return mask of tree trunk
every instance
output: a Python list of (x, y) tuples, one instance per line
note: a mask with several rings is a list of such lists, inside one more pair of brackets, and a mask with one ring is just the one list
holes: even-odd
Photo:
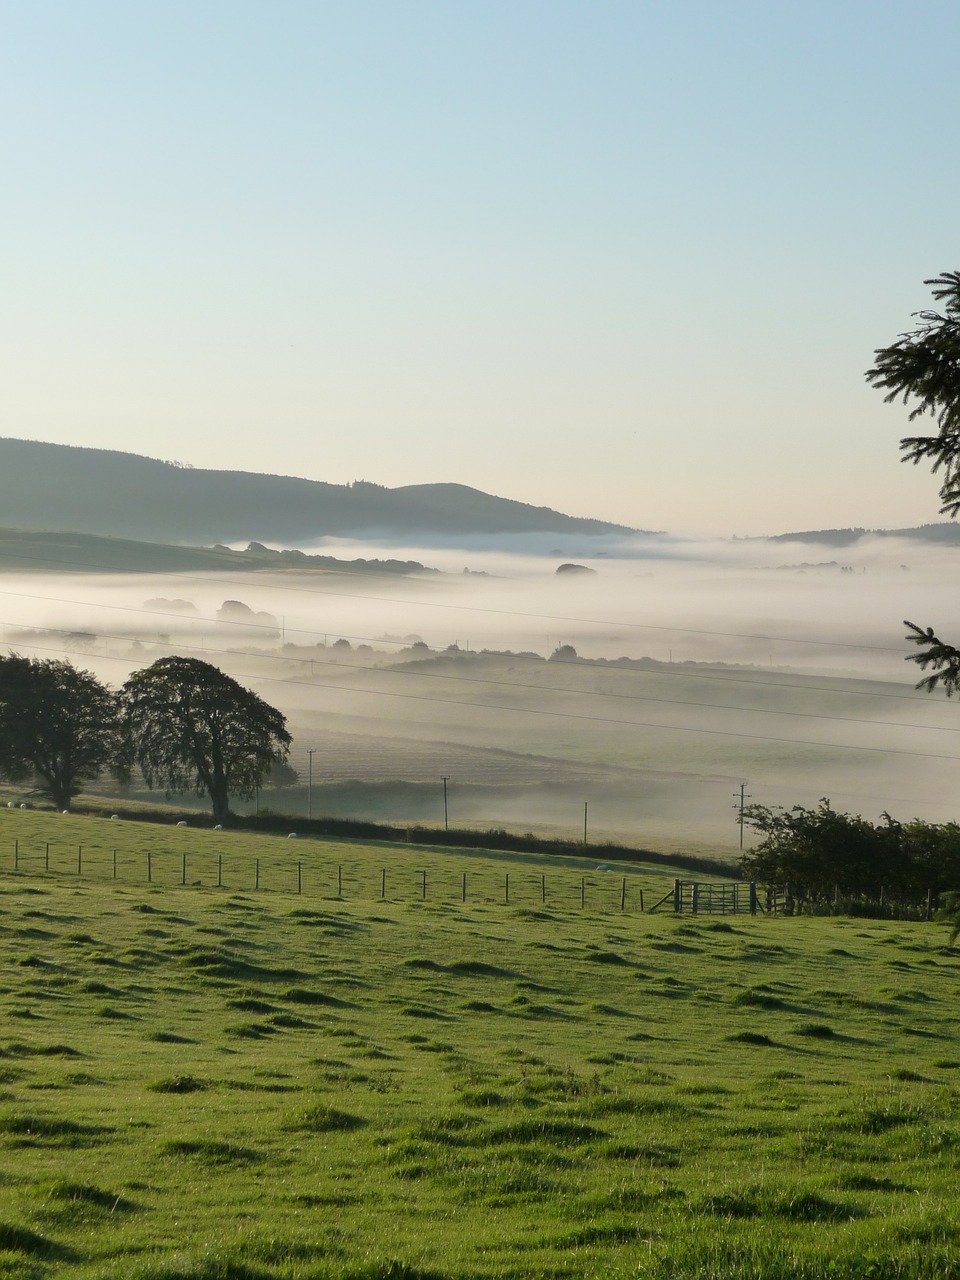
[(212, 813), (215, 823), (224, 823), (229, 815), (229, 796), (224, 779), (216, 779), (210, 790), (210, 796), (212, 803)]

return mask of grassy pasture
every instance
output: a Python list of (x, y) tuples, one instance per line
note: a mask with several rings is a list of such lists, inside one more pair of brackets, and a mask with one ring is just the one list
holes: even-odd
[[(39, 810), (15, 811), (0, 809), (0, 872), (13, 871), (146, 886), (214, 887), (237, 891), (277, 891), (312, 898), (433, 903), (477, 903), (530, 905), (610, 911), (635, 911), (652, 905), (674, 884), (670, 869), (652, 864), (602, 863), (595, 857), (578, 858), (499, 851), (450, 849), (389, 841), (359, 843), (332, 838), (291, 839), (274, 835), (204, 829), (57, 814)], [(296, 818), (289, 829), (296, 833)]]
[[(542, 860), (234, 836), (5, 810), (0, 817), (0, 1276), (167, 1280), (308, 1280), (478, 1280), (483, 1277), (791, 1277), (947, 1277), (959, 1275), (960, 1055), (955, 1015), (959, 960), (937, 926), (828, 919), (676, 918), (615, 911), (608, 902), (520, 901), (356, 897), (227, 883), (224, 889), (177, 883), (183, 848), (199, 866), (217, 837), (233, 859), (259, 855), (279, 874), (295, 842), (303, 859), (379, 868), (388, 856), (449, 873), (455, 891), (462, 871), (539, 875)], [(13, 839), (23, 847), (120, 849), (139, 857), (149, 842), (173, 859), (175, 873), (152, 885), (106, 875), (10, 864)], [(579, 868), (547, 870), (579, 884)]]

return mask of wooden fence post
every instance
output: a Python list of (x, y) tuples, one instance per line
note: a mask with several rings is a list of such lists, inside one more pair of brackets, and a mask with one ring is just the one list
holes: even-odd
[(465, 904), (467, 895), (467, 874), (464, 870), (462, 874), (461, 897), (461, 901)]
[(185, 851), (182, 855), (181, 884), (185, 886), (186, 882), (186, 863), (187, 861), (186, 854)]
[(541, 903), (545, 905), (546, 901), (545, 874), (541, 873)]
[(298, 861), (297, 866), (297, 893), (302, 895), (302, 862)]
[(682, 902), (681, 880), (675, 878), (674, 887), (674, 911), (679, 914), (681, 912)]
[(82, 871), (82, 845), (78, 845), (77, 854), (77, 875), (80, 876)]
[(113, 852), (113, 879), (117, 879), (117, 851), (114, 847)]
[(14, 861), (14, 867), (15, 871), (18, 870), (19, 864), (19, 840), (15, 840)]
[(381, 872), (381, 887), (380, 894), (381, 900), (385, 899), (386, 893), (386, 870), (384, 867)]
[(218, 854), (217, 888), (222, 887), (222, 854)]
[(151, 851), (147, 850), (147, 877), (148, 883), (152, 883), (152, 858)]
[(504, 901), (505, 905), (509, 905), (509, 873), (505, 873), (504, 894)]
[(258, 857), (255, 861), (255, 889), (259, 889), (260, 877), (260, 861)]
[(48, 841), (45, 846), (45, 870), (49, 872), (49, 852), (50, 846)]
[(422, 900), (426, 900), (426, 891), (427, 875), (426, 870), (423, 870), (421, 874), (422, 878), (421, 894)]
[(580, 903), (581, 909), (584, 909), (585, 903), (585, 878), (581, 876), (580, 887)]
[(622, 878), (620, 898), (620, 909), (622, 913), (625, 910), (626, 896), (626, 877)]
[(640, 889), (639, 893), (640, 903), (640, 910), (642, 914), (645, 910), (644, 903), (644, 896), (643, 889)]
[(338, 864), (337, 873), (337, 893), (338, 897), (342, 897), (342, 865)]

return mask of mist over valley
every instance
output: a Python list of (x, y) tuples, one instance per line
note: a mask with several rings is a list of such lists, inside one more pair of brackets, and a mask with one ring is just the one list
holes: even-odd
[[(214, 662), (286, 713), (295, 739), (290, 759), (300, 782), (261, 795), (260, 803), (282, 811), (412, 822), (443, 822), (440, 775), (447, 775), (451, 823), (582, 837), (585, 803), (589, 837), (669, 849), (697, 846), (737, 854), (735, 803), (742, 782), (751, 798), (765, 804), (811, 804), (828, 795), (840, 809), (949, 821), (960, 747), (956, 709), (942, 697), (915, 693), (901, 619), (934, 625), (943, 636), (960, 635), (960, 612), (942, 587), (956, 571), (960, 550), (917, 537), (865, 536), (835, 544), (819, 539), (693, 540), (618, 532), (595, 536), (488, 535), (447, 546), (439, 539), (315, 539), (296, 546), (214, 548), (217, 568), (195, 549), (170, 547), (154, 572), (97, 573), (115, 540), (89, 543), (70, 572), (68, 544), (25, 568), (1, 561), (2, 635), (5, 648), (40, 657), (66, 656), (116, 687), (134, 670), (169, 652), (186, 653)], [(567, 563), (593, 572), (557, 573)], [(126, 546), (127, 564), (144, 563)]]

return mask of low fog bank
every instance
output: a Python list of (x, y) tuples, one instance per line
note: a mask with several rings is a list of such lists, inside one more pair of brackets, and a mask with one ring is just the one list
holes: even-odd
[[(377, 803), (391, 820), (423, 820), (431, 786), (446, 772), (461, 790), (464, 822), (567, 829), (588, 802), (599, 833), (632, 843), (713, 840), (732, 848), (738, 837), (732, 807), (741, 781), (761, 804), (814, 804), (826, 794), (842, 809), (943, 821), (954, 818), (960, 715), (942, 696), (917, 696), (901, 619), (934, 626), (944, 638), (960, 643), (960, 605), (946, 588), (960, 568), (960, 550), (880, 537), (837, 549), (793, 543), (696, 541), (645, 538), (636, 554), (607, 547), (579, 557), (553, 539), (543, 555), (495, 549), (381, 548), (444, 570), (442, 576), (393, 578), (326, 573), (151, 574), (143, 577), (76, 574), (0, 576), (0, 630), (4, 648), (45, 657), (67, 656), (114, 685), (166, 652), (188, 653), (220, 665), (287, 713), (295, 733), (293, 761), (302, 774), (311, 748), (317, 786), (363, 785), (349, 803)], [(380, 554), (375, 546), (340, 543), (334, 553)], [(490, 775), (494, 752), (506, 753), (501, 774)], [(556, 572), (566, 562), (590, 572)]]

